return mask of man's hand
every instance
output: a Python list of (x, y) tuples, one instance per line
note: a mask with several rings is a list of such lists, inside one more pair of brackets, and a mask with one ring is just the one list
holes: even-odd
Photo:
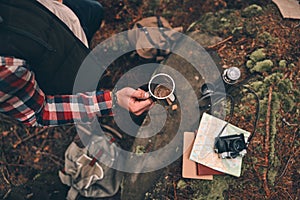
[(116, 96), (118, 105), (126, 109), (136, 115), (140, 115), (144, 112), (148, 110), (154, 105), (153, 101), (148, 97), (150, 97), (149, 93), (146, 92), (140, 89), (136, 90), (132, 88), (128, 87), (126, 87), (116, 92)]

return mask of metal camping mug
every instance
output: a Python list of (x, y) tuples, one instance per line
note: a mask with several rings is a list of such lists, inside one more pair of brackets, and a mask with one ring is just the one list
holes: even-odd
[(160, 73), (153, 76), (152, 76), (148, 84), (148, 88), (150, 95), (156, 99), (165, 99), (169, 98), (172, 101), (176, 100), (175, 99), (174, 93), (175, 87), (175, 83), (173, 79), (170, 75), (164, 73)]

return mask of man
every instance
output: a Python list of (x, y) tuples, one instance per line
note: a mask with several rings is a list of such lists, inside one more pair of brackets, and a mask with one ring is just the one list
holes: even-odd
[(76, 123), (92, 121), (96, 117), (100, 116), (113, 115), (112, 108), (115, 103), (136, 115), (139, 115), (148, 110), (153, 106), (153, 101), (149, 98), (149, 94), (142, 90), (137, 90), (127, 87), (120, 90), (114, 94), (109, 91), (99, 91), (80, 93), (73, 95), (45, 95), (36, 82), (34, 73), (28, 69), (29, 67), (24, 60), (18, 59), (11, 57), (0, 57), (0, 112), (10, 116), (29, 126), (51, 126), (72, 123)]
[(67, 6), (76, 14), (80, 21), (82, 27), (85, 33), (88, 40), (89, 43), (95, 33), (99, 28), (103, 19), (104, 14), (104, 10), (101, 4), (96, 0), (59, 0), (61, 1)]

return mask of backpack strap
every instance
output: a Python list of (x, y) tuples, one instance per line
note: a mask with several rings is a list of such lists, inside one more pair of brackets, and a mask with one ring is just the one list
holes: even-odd
[(157, 17), (157, 21), (159, 29), (163, 37), (170, 43), (171, 41), (168, 35), (165, 34), (165, 29), (169, 29), (165, 27), (164, 26), (161, 20), (159, 15), (155, 16)]
[(149, 32), (146, 27), (143, 26), (139, 23), (136, 24), (138, 28), (140, 28), (145, 34), (147, 39), (150, 43), (152, 45), (156, 48), (157, 52), (157, 53), (156, 57), (161, 56), (161, 50), (159, 46), (154, 42), (149, 33)]
[(157, 44), (155, 43), (151, 37), (147, 28), (143, 26), (139, 23), (137, 23), (137, 27), (141, 29), (144, 33), (146, 35), (147, 39), (150, 43), (151, 44), (156, 48), (158, 48)]

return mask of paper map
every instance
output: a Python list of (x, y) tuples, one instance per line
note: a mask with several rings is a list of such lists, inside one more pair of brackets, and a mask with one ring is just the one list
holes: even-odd
[[(193, 147), (190, 155), (190, 159), (194, 161), (207, 166), (211, 168), (234, 176), (239, 177), (241, 174), (242, 161), (242, 157), (238, 157), (233, 159), (223, 159), (218, 157), (218, 154), (215, 153), (213, 148), (214, 146), (215, 137), (218, 135), (227, 122), (206, 113), (204, 113), (201, 120)], [(224, 130), (221, 136), (223, 136), (243, 133), (246, 141), (250, 134), (250, 133), (246, 131), (231, 124), (228, 124)]]

